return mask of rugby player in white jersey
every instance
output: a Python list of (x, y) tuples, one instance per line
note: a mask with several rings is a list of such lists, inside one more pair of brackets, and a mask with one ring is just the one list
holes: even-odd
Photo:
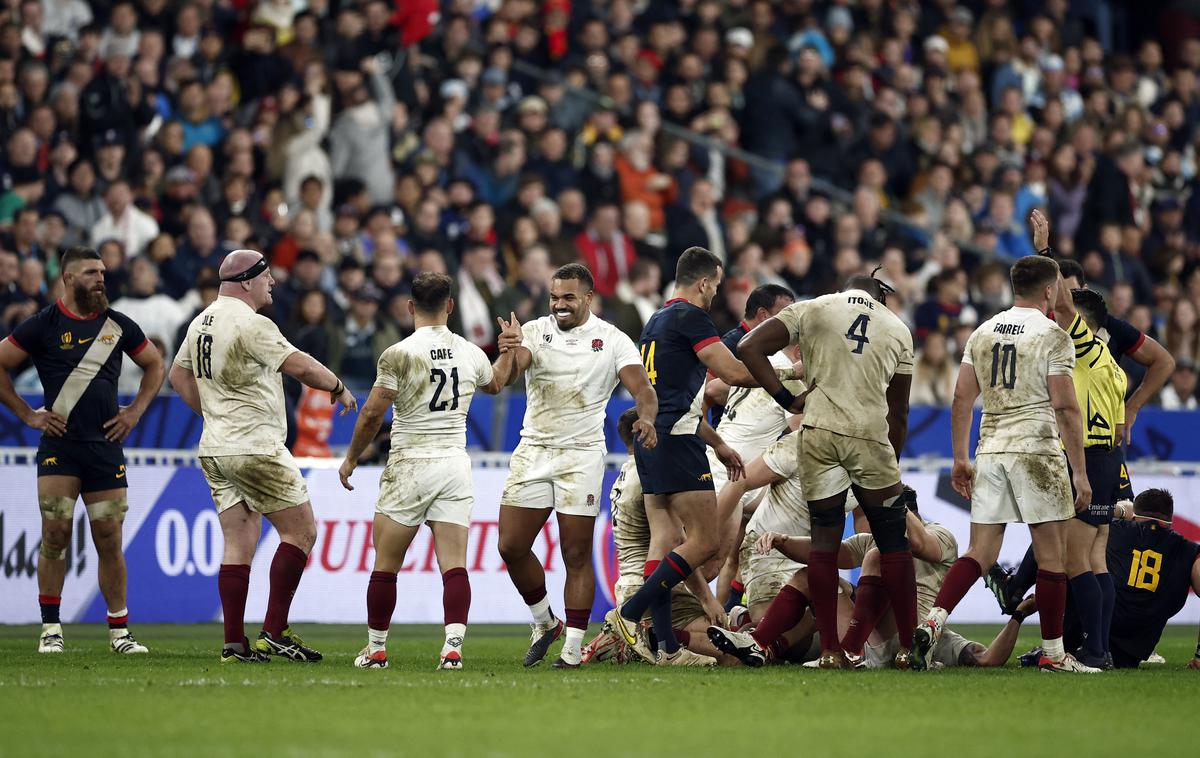
[(899, 501), (902, 490), (898, 458), (905, 442), (913, 357), (912, 335), (908, 328), (885, 304), (887, 287), (871, 276), (854, 276), (840, 292), (790, 306), (743, 338), (738, 352), (757, 380), (782, 406), (798, 410), (799, 400), (780, 383), (769, 357), (788, 344), (800, 344), (809, 390), (803, 405), (805, 415), (800, 443), (801, 482), (811, 511), (813, 549), (808, 573), (813, 610), (822, 632), (822, 665), (831, 669), (849, 665), (838, 644), (835, 608), (839, 589), (836, 556), (844, 525), (844, 503), (852, 486), (881, 551), (882, 580), (901, 628), (897, 665), (908, 665), (912, 637), (902, 625), (916, 617), (916, 592), (912, 558), (905, 534), (905, 510)]
[(515, 369), (508, 381), (526, 375), (527, 405), (519, 444), (512, 456), (509, 475), (501, 499), (499, 522), (499, 549), (510, 577), (533, 615), (531, 642), (523, 663), (533, 667), (545, 657), (550, 646), (564, 631), (564, 624), (552, 612), (546, 590), (544, 569), (531, 548), (553, 511), (557, 516), (560, 550), (566, 571), (565, 598), (565, 643), (554, 667), (573, 668), (580, 664), (582, 639), (590, 617), (596, 587), (592, 559), (594, 521), (599, 512), (606, 447), (603, 428), (607, 404), (618, 382), (635, 398), (638, 417), (633, 430), (645, 447), (656, 445), (655, 421), (658, 401), (632, 339), (591, 312), (594, 278), (582, 264), (568, 264), (555, 271), (550, 288), (550, 315), (524, 325), (507, 323), (498, 343), (501, 350), (514, 352)]
[[(922, 668), (941, 635), (949, 615), (971, 586), (997, 560), (1007, 523), (1028, 523), (1037, 564), (1036, 594), (1043, 640), (1039, 668), (1048, 672), (1099, 673), (1100, 669), (1084, 666), (1064, 650), (1063, 626), (1067, 589), (1064, 549), (1065, 523), (1090, 504), (1092, 494), (1084, 460), (1083, 425), (1072, 377), (1076, 353), (1070, 335), (1047, 316), (1055, 304), (1061, 280), (1058, 265), (1048, 257), (1024, 256), (1015, 263), (1010, 272), (1015, 305), (985, 322), (968, 339), (954, 394), (952, 424), (954, 460), (951, 483), (960, 494), (971, 501), (971, 537), (969, 550), (950, 569), (932, 608), (916, 631), (915, 665)], [(973, 405), (982, 392), (983, 412), (974, 466), (968, 457)], [(1072, 483), (1076, 494), (1072, 509)]]
[[(192, 321), (168, 375), (178, 395), (205, 420), (198, 453), (218, 511), (224, 540), (224, 552), (218, 582), (226, 630), (222, 661), (262, 662), (272, 655), (299, 661), (319, 661), (322, 654), (309, 648), (287, 627), (288, 612), (317, 533), (304, 477), (284, 444), (286, 427), (281, 371), (310, 387), (329, 392), (331, 403), (342, 403), (342, 414), (358, 409), (355, 397), (331, 371), (287, 341), (273, 322), (256, 311), (271, 304), (274, 281), (265, 257), (257, 251), (237, 250), (225, 257), (218, 272), (222, 282), (217, 299)], [(269, 600), (261, 634), (252, 649), (244, 636), (244, 616), (251, 564), (259, 538), (263, 515), (279, 533), (280, 543), (271, 564)]]
[(417, 275), (408, 307), (416, 328), (412, 335), (382, 352), (374, 386), (359, 415), (351, 442), (339, 471), (342, 485), (352, 491), (350, 480), (360, 456), (377, 433), (388, 408), (392, 406), (391, 453), (381, 478), (372, 533), (376, 557), (367, 588), (368, 644), (354, 662), (358, 668), (387, 668), (386, 640), (397, 598), (397, 574), (420, 526), (427, 522), (433, 535), (435, 552), (442, 575), (445, 637), (438, 664), (439, 670), (459, 670), (463, 667), (462, 648), (472, 593), (465, 562), (474, 496), (470, 459), (466, 452), (466, 419), (475, 390), (496, 395), (506, 384), (512, 369), (514, 352), (503, 353), (493, 368), (480, 348), (446, 328), (453, 305), (450, 276), (431, 272)]

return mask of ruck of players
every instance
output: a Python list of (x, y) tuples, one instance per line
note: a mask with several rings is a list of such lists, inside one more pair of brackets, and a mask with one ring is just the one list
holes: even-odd
[[(62, 298), (21, 323), (0, 346), (0, 401), (42, 437), (35, 457), (42, 530), (37, 572), (42, 623), (37, 652), (62, 653), (71, 643), (59, 612), (76, 502), (82, 498), (99, 561), (98, 579), (114, 654), (152, 655), (154, 644), (133, 637), (122, 538), (128, 480), (123, 445), (165, 380), (204, 423), (197, 454), (218, 517), (224, 544), (217, 584), (224, 624), (221, 663), (318, 662), (325, 656), (304, 641), (288, 617), (317, 536), (305, 475), (287, 447), (283, 374), (325, 394), (341, 414), (358, 414), (338, 475), (346, 492), (337, 507), (364, 513), (370, 505), (354, 494), (356, 470), (390, 413), (390, 450), (373, 507), (373, 565), (362, 591), (367, 639), (352, 663), (362, 669), (388, 669), (390, 625), (406, 621), (401, 570), (418, 530), (428, 525), (442, 583), (445, 638), (429, 665), (448, 672), (468, 668), (472, 590), (466, 550), (475, 497), (466, 429), (473, 397), (523, 383), (528, 402), (499, 502), (497, 548), (512, 585), (510, 599), (529, 609), (530, 645), (512, 652), (513, 665), (569, 670), (606, 663), (680, 667), (796, 665), (818, 669), (1000, 667), (1013, 661), (1021, 625), (1036, 616), (1041, 644), (1016, 660), (1044, 672), (1090, 674), (1152, 662), (1164, 627), (1200, 586), (1200, 546), (1173, 531), (1174, 499), (1165, 489), (1139, 490), (1125, 463), (1130, 385), (1121, 355), (1149, 365), (1170, 357), (1155, 341), (1113, 316), (1073, 259), (1058, 260), (1050, 246), (1051, 219), (1036, 209), (1029, 219), (1034, 250), (1011, 265), (1013, 304), (982, 323), (967, 339), (953, 392), (951, 485), (970, 512), (970, 534), (959, 535), (927, 518), (902, 469), (915, 358), (912, 331), (887, 305), (892, 288), (880, 273), (850, 275), (838, 292), (804, 300), (778, 284), (750, 291), (740, 326), (722, 336), (708, 313), (726, 276), (721, 256), (698, 246), (679, 251), (672, 297), (647, 320), (637, 342), (597, 314), (593, 272), (577, 262), (556, 269), (548, 289), (548, 315), (522, 323), (515, 312), (497, 320), (494, 358), (449, 328), (456, 305), (453, 278), (433, 271), (416, 275), (407, 307), (415, 331), (381, 352), (374, 384), (362, 405), (333, 371), (292, 344), (260, 310), (272, 305), (275, 281), (266, 255), (237, 249), (221, 261), (217, 298), (191, 321), (169, 368), (134, 320), (108, 306), (101, 255), (74, 247), (61, 257)], [(608, 494), (618, 570), (614, 606), (588, 640), (597, 587), (593, 549), (604, 495)], [(955, 609), (975, 583), (984, 584), (1009, 620), (992, 639), (970, 640), (952, 628)], [(609, 493), (604, 493), (606, 408), (618, 385), (635, 403), (613, 423), (628, 453)], [(245, 629), (251, 567), (258, 549), (273, 549), (261, 630)], [(562, 594), (552, 593), (533, 544), (552, 522), (565, 575)], [(32, 361), (44, 390), (44, 407), (33, 409), (17, 393), (8, 372)], [(119, 406), (116, 381), (126, 356), (142, 371), (137, 395)], [(1003, 540), (1023, 537), (1027, 527), (1031, 547), (1018, 566), (998, 564)], [(1157, 367), (1136, 392), (1156, 394), (1171, 371)], [(262, 519), (272, 525), (275, 539), (263, 540)], [(977, 407), (981, 411), (976, 444), (971, 431)]]

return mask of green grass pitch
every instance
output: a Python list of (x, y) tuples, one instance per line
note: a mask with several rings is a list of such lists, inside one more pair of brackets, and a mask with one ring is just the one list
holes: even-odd
[[(99, 626), (67, 625), (68, 652), (60, 657), (36, 655), (36, 627), (0, 627), (0, 756), (475, 756), (790, 756), (1047, 756), (1075, 758), (1196, 755), (1194, 720), (1200, 703), (1200, 672), (1183, 668), (1195, 648), (1195, 627), (1169, 627), (1158, 650), (1169, 662), (1164, 666), (1092, 676), (1048, 675), (1015, 667), (990, 671), (954, 670), (922, 673), (889, 671), (823, 672), (789, 666), (764, 669), (679, 670), (597, 664), (574, 671), (520, 667), (528, 638), (521, 627), (477, 625), (468, 630), (464, 672), (434, 672), (442, 631), (434, 627), (393, 626), (389, 670), (359, 671), (350, 664), (366, 638), (362, 627), (299, 625), (297, 630), (326, 656), (321, 664), (300, 664), (277, 660), (262, 666), (219, 664), (220, 626), (140, 625), (134, 631), (153, 650), (149, 657), (118, 657), (107, 650), (107, 632)], [(975, 640), (991, 640), (993, 627), (955, 627)], [(1036, 643), (1036, 623), (1025, 626), (1018, 653)]]

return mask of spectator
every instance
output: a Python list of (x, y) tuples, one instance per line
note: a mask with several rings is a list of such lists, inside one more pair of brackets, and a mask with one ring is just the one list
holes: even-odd
[(916, 357), (913, 374), (910, 401), (913, 405), (923, 405), (942, 408), (949, 407), (953, 396), (958, 370), (957, 363), (947, 349), (947, 338), (946, 333), (935, 331), (927, 335)]
[[(148, 338), (157, 338), (165, 348), (164, 356), (174, 355), (176, 334), (188, 313), (177, 299), (160, 292), (158, 266), (147, 256), (137, 256), (128, 262), (129, 283), (124, 295), (112, 303), (113, 308), (126, 314), (140, 326)], [(135, 371), (133, 375), (140, 376), (140, 371)]]
[(1177, 411), (1194, 411), (1200, 408), (1196, 393), (1197, 385), (1197, 374), (1194, 361), (1190, 358), (1181, 358), (1176, 361), (1176, 367), (1170, 382), (1160, 393), (1160, 405), (1164, 410)]
[(687, 206), (671, 206), (666, 214), (668, 249), (671, 255), (665, 263), (668, 270), (672, 270), (682, 251), (692, 246), (702, 247), (711, 251), (722, 261), (726, 260), (725, 230), (717, 211), (712, 183), (706, 179), (698, 179), (691, 185)]
[(623, 202), (641, 201), (649, 208), (651, 228), (657, 230), (664, 229), (665, 208), (676, 200), (676, 182), (669, 176), (659, 171), (652, 162), (652, 146), (648, 137), (642, 132), (635, 130), (625, 136), (621, 143), (621, 153), (615, 159), (615, 166), (619, 176)]
[(397, 331), (383, 320), (379, 315), (382, 293), (373, 283), (367, 282), (353, 294), (344, 325), (331, 339), (330, 367), (345, 383), (347, 387), (362, 391), (367, 389), (374, 383), (377, 361), (383, 350), (400, 340)]
[(456, 279), (455, 308), (451, 316), (451, 324), (456, 331), (487, 352), (494, 353), (497, 323), (495, 319), (500, 316), (505, 318), (517, 308), (520, 298), (518, 293), (506, 285), (496, 263), (496, 252), (494, 247), (484, 242), (472, 242), (466, 247)]
[(594, 209), (588, 228), (576, 237), (575, 244), (579, 257), (592, 272), (595, 282), (595, 292), (604, 297), (614, 295), (618, 282), (628, 279), (628, 272), (635, 259), (633, 245), (619, 229), (619, 210), (615, 204), (602, 204)]
[(1171, 309), (1165, 332), (1165, 347), (1178, 360), (1184, 359), (1197, 360), (1200, 345), (1200, 325), (1198, 321), (1196, 304), (1186, 298), (1178, 298)]
[[(391, 83), (380, 70), (376, 59), (372, 58), (362, 61), (360, 73), (346, 77), (351, 84), (344, 93), (348, 106), (336, 119), (329, 136), (333, 175), (354, 177), (366, 185), (371, 201), (375, 203), (386, 203), (392, 200), (395, 177), (390, 161), (379, 158), (390, 154), (390, 118), (395, 98)], [(370, 86), (378, 100), (372, 100), (364, 74), (368, 77)]]
[(125, 250), (134, 255), (140, 254), (145, 247), (159, 232), (159, 226), (153, 218), (133, 205), (130, 187), (126, 180), (118, 180), (110, 185), (104, 193), (105, 214), (92, 227), (90, 237), (92, 244), (96, 245), (107, 239), (114, 239), (120, 242)]
[(328, 310), (328, 303), (324, 293), (314, 289), (303, 293), (296, 303), (289, 318), (289, 339), (296, 348), (307, 353), (323, 364), (327, 361), (331, 352), (333, 337)]
[(978, 319), (973, 307), (969, 305), (964, 305), (965, 295), (962, 279), (965, 275), (958, 271), (944, 271), (935, 277), (931, 283), (931, 297), (917, 307), (914, 318), (917, 338), (922, 340), (933, 332), (949, 334), (957, 323), (965, 322), (976, 323)]

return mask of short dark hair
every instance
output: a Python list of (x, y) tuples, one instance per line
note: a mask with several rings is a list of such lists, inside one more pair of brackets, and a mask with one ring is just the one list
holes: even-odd
[(848, 279), (842, 289), (844, 291), (855, 289), (862, 290), (866, 292), (875, 300), (882, 303), (885, 299), (885, 293), (880, 281), (871, 276), (865, 275), (855, 275)]
[(75, 262), (86, 260), (101, 260), (101, 256), (99, 252), (92, 248), (81, 246), (76, 246), (67, 249), (62, 255), (60, 259), (60, 266), (63, 272)]
[(1017, 297), (1028, 297), (1034, 295), (1038, 290), (1055, 282), (1059, 275), (1059, 268), (1057, 263), (1048, 257), (1043, 256), (1029, 255), (1018, 259), (1010, 271), (1010, 279), (1014, 293)]
[(633, 424), (638, 419), (637, 408), (629, 408), (622, 413), (618, 419), (617, 424), (618, 435), (628, 450), (633, 451)]
[(719, 257), (703, 247), (693, 246), (684, 250), (678, 261), (676, 269), (676, 284), (686, 286), (691, 285), (706, 277), (715, 277), (718, 271), (723, 265)]
[(594, 289), (594, 280), (590, 271), (585, 265), (578, 263), (569, 263), (558, 268), (554, 273), (552, 278), (558, 280), (569, 280), (573, 279), (581, 282), (589, 293)]
[(425, 272), (418, 275), (413, 282), (412, 291), (413, 302), (417, 310), (425, 314), (431, 315), (439, 313), (443, 310), (451, 295), (452, 281), (450, 275), (433, 272)]
[(1064, 279), (1075, 278), (1081, 286), (1086, 284), (1086, 281), (1083, 269), (1080, 263), (1074, 259), (1067, 258), (1058, 260), (1059, 269), (1061, 274)]
[(749, 319), (754, 317), (760, 307), (770, 312), (777, 301), (782, 298), (794, 301), (795, 297), (791, 290), (781, 285), (775, 284), (764, 284), (754, 289), (748, 297), (745, 312), (745, 318)]
[(1072, 290), (1072, 300), (1076, 308), (1093, 331), (1103, 326), (1108, 313), (1107, 305), (1102, 295), (1094, 290), (1077, 288)]
[(1167, 521), (1173, 520), (1173, 497), (1170, 492), (1164, 489), (1150, 488), (1139, 493), (1134, 501), (1134, 511), (1136, 515), (1157, 518)]

